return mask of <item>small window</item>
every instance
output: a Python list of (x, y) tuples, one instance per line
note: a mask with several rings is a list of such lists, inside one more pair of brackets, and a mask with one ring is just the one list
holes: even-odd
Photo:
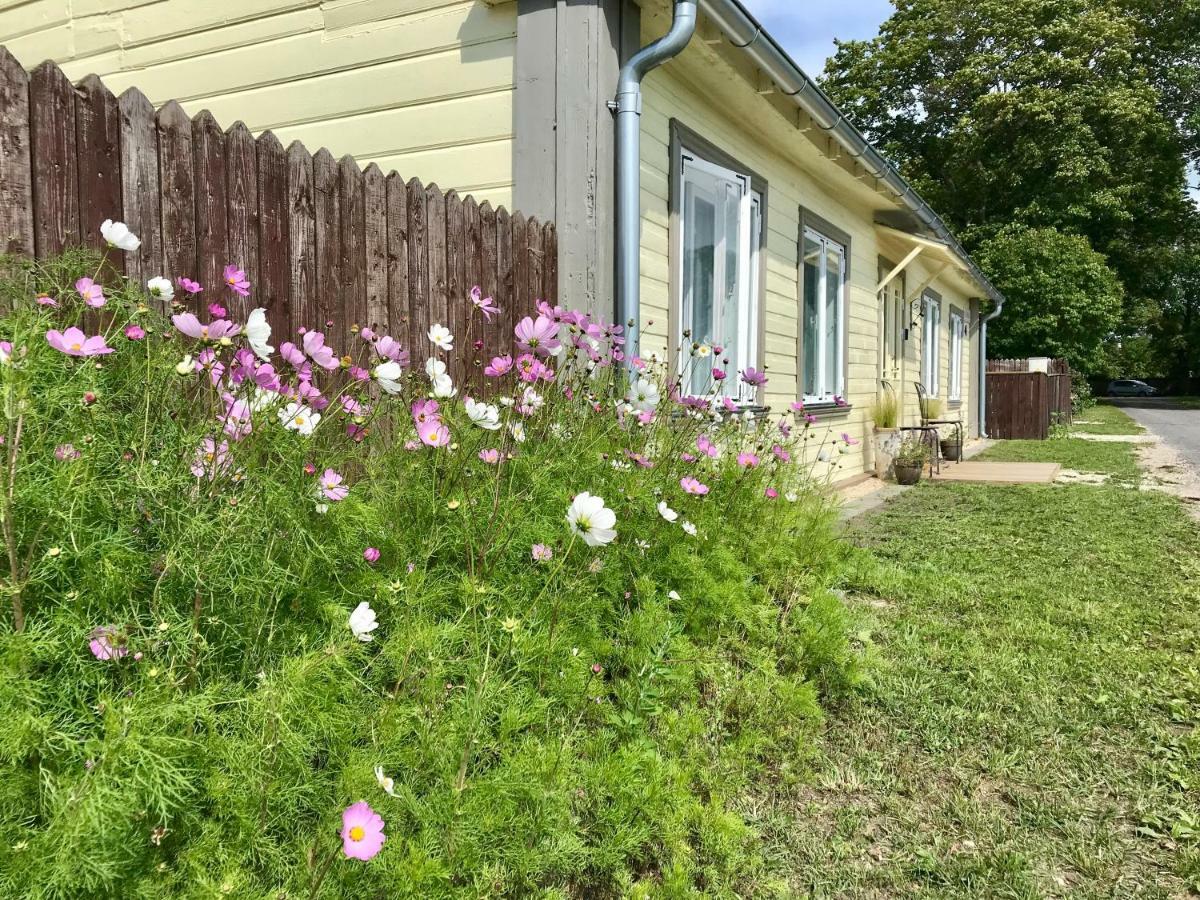
[(964, 317), (958, 310), (952, 309), (950, 315), (950, 344), (949, 401), (962, 401), (962, 368), (966, 329)]
[[(681, 222), (682, 260), (681, 331), (690, 330), (691, 341), (721, 348), (728, 377), (719, 386), (727, 396), (747, 403), (755, 401), (755, 389), (742, 384), (736, 373), (748, 367), (758, 368), (758, 306), (760, 247), (762, 240), (762, 194), (752, 189), (750, 176), (716, 164), (685, 150), (682, 161)], [(681, 354), (681, 370), (689, 393), (704, 394), (713, 389), (711, 359), (700, 365), (687, 354)]]
[(845, 246), (811, 228), (805, 227), (803, 235), (802, 277), (803, 281), (802, 338), (803, 394), (806, 402), (827, 402), (844, 393), (844, 307), (847, 266)]
[(940, 327), (941, 305), (940, 298), (931, 292), (925, 294), (923, 300), (924, 312), (923, 319), (922, 368), (922, 382), (929, 396), (938, 397), (940, 392)]

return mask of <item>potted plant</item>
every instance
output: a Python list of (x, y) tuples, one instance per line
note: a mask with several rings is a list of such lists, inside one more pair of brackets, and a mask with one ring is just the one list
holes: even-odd
[(894, 457), (900, 443), (900, 434), (898, 430), (899, 412), (899, 403), (895, 393), (886, 390), (872, 405), (871, 416), (874, 426), (874, 439), (873, 448), (875, 471), (878, 478), (883, 479), (891, 475)]
[(893, 465), (897, 483), (905, 485), (912, 485), (918, 483), (921, 477), (922, 470), (929, 458), (929, 448), (920, 438), (908, 438), (900, 443), (893, 458)]
[(958, 461), (961, 456), (961, 449), (958, 438), (958, 429), (954, 426), (941, 426), (939, 429), (939, 441), (942, 458), (949, 461)]

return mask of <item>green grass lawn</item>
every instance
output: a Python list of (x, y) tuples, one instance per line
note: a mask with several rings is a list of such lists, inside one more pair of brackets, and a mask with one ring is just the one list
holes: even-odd
[[(851, 531), (860, 551), (847, 583), (849, 601), (862, 613), (877, 664), (873, 691), (829, 715), (821, 776), (797, 801), (792, 817), (772, 816), (767, 829), (794, 864), (796, 892), (819, 897), (1185, 897), (1200, 892), (1200, 590), (1200, 532), (1175, 498), (1116, 486), (1002, 486), (932, 483), (907, 492)], [(1128, 471), (1129, 450), (1074, 440), (1000, 446), (992, 457), (1061, 459), (1070, 466)]]
[(1120, 408), (1101, 402), (1076, 417), (1077, 422), (1069, 427), (1070, 433), (1125, 435), (1143, 434), (1145, 429), (1134, 421)]
[(1118, 481), (1135, 481), (1139, 472), (1131, 443), (1124, 443), (1091, 441), (1081, 438), (1061, 437), (1044, 441), (1026, 440), (998, 441), (996, 445), (973, 458), (985, 461), (1060, 462), (1064, 467), (1084, 472), (1106, 473)]

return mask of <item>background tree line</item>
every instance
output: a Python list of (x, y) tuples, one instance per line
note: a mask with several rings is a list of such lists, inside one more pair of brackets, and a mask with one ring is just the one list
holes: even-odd
[(840, 42), (821, 79), (826, 90), (935, 207), (1007, 297), (1005, 311), (989, 336), (995, 356), (1055, 355), (1067, 357), (1078, 369), (1091, 374), (1176, 377), (1200, 374), (1200, 211), (1187, 189), (1188, 173), (1200, 160), (1200, 0), (893, 0), (896, 9), (874, 40)]

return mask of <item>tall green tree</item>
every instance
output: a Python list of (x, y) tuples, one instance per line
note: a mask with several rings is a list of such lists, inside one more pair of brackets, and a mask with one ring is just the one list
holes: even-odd
[[(897, 8), (874, 40), (841, 43), (826, 69), (823, 86), (913, 182), (974, 252), (1013, 225), (1081, 235), (1118, 275), (1126, 297), (1118, 333), (1144, 333), (1163, 316), (1165, 299), (1177, 281), (1180, 243), (1197, 218), (1185, 190), (1186, 164), (1197, 147), (1197, 113), (1184, 97), (1195, 75), (1196, 34), (1188, 30), (1200, 0), (1179, 0), (1172, 11), (1160, 0), (894, 0)], [(996, 334), (1017, 326), (1007, 314), (997, 321)], [(996, 271), (997, 285), (1005, 291), (1004, 273)], [(1043, 352), (1031, 345), (1022, 352)]]

